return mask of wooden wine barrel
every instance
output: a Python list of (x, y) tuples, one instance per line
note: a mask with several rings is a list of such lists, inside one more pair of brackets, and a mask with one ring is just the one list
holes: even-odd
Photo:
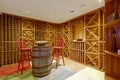
[(40, 77), (47, 75), (51, 72), (52, 59), (51, 54), (50, 46), (46, 46), (42, 45), (44, 46), (34, 46), (32, 50), (33, 50), (32, 53), (32, 72), (33, 76)]

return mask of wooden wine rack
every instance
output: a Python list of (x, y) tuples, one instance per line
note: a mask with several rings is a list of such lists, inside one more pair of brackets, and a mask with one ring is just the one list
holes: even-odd
[(48, 23), (46, 25), (46, 30), (45, 39), (47, 40), (51, 47), (56, 43), (54, 43), (55, 41), (55, 28), (54, 24)]
[[(103, 14), (102, 10), (98, 10), (98, 11), (92, 13), (84, 16), (85, 24), (85, 33), (86, 49), (85, 54), (86, 58), (86, 62), (85, 63), (93, 66), (100, 69), (100, 68), (104, 69), (104, 63), (102, 59), (101, 61), (102, 57), (104, 57), (103, 52), (104, 54), (104, 43), (102, 43), (104, 40), (104, 32), (103, 32), (104, 30), (103, 23), (104, 25)], [(101, 18), (102, 16), (102, 20)]]
[(2, 32), (1, 30), (2, 34), (1, 39), (2, 41), (1, 46), (2, 44), (1, 48), (2, 48), (1, 52), (0, 56), (1, 54), (1, 65), (0, 63), (1, 66), (10, 64), (18, 62), (19, 58), (20, 57), (18, 57), (20, 53), (19, 52), (17, 48), (16, 41), (18, 37), (19, 39), (19, 36), (22, 36), (22, 26), (21, 22), (22, 24), (22, 19), (18, 17), (8, 15), (4, 14), (2, 16), (2, 24), (1, 28)]
[[(54, 45), (52, 44), (54, 41), (54, 35), (53, 37), (54, 33), (54, 28), (53, 24), (49, 24), (45, 22), (39, 21), (33, 19), (17, 16), (9, 14), (3, 13), (0, 16), (0, 31), (1, 29), (0, 40), (0, 67), (2, 67), (2, 66), (11, 64), (16, 63), (19, 61), (19, 57), (20, 53), (16, 44), (16, 40), (20, 37), (25, 37), (30, 40), (31, 44), (31, 48), (35, 43), (35, 41), (46, 40), (51, 44)], [(51, 37), (51, 33), (52, 31), (52, 35)], [(51, 38), (51, 42), (50, 40)]]
[[(99, 69), (104, 70), (105, 66), (104, 67), (105, 62), (104, 45), (105, 41), (104, 43), (104, 9), (101, 9), (94, 11), (79, 18), (74, 20), (73, 22), (72, 20), (70, 26), (72, 26), (72, 40), (82, 39), (82, 41), (71, 41), (72, 45), (70, 49), (70, 58), (88, 65), (95, 67)], [(84, 46), (83, 50), (81, 50), (81, 49), (80, 45), (81, 46), (83, 47), (82, 45), (84, 42)], [(79, 31), (77, 32), (76, 33), (76, 28)], [(80, 54), (81, 53), (83, 54)]]
[(22, 19), (22, 36), (26, 38), (30, 41), (31, 45), (34, 45), (34, 40), (35, 34), (34, 36), (35, 32), (34, 34), (35, 31), (34, 20), (28, 19)]
[(2, 14), (0, 14), (0, 66), (2, 66)]
[(63, 24), (63, 35), (65, 39), (65, 42), (64, 53), (66, 57), (69, 57), (70, 49), (72, 37), (71, 34), (72, 36), (72, 28), (70, 24), (70, 22)]
[(36, 21), (35, 22), (35, 41), (44, 40), (45, 40), (45, 36), (44, 36), (46, 32), (46, 22)]
[(85, 42), (83, 41), (73, 41), (71, 42), (72, 44), (70, 56), (70, 58), (79, 62), (84, 63), (85, 56), (84, 58), (85, 52)]

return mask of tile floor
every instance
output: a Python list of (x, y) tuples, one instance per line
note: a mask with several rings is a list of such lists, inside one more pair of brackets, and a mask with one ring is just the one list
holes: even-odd
[[(81, 64), (77, 62), (68, 58), (65, 58), (65, 66), (66, 66), (74, 70), (74, 71), (78, 72), (81, 71), (89, 66), (84, 65), (84, 64)], [(99, 72), (101, 72), (99, 75), (100, 76), (104, 77), (104, 79), (103, 80), (116, 80), (116, 79), (113, 79), (107, 76), (105, 76), (104, 72), (99, 71)], [(91, 77), (94, 77), (94, 74), (97, 74), (95, 71), (93, 71), (94, 73), (91, 73), (92, 74)], [(88, 72), (92, 72), (90, 68)], [(62, 61), (59, 62), (62, 64)], [(93, 67), (92, 70), (94, 70)], [(88, 74), (87, 72), (86, 74)], [(99, 79), (96, 79), (99, 80)], [(96, 69), (95, 69), (96, 70)], [(98, 71), (98, 70), (97, 70)], [(85, 72), (84, 72), (85, 73)], [(104, 75), (103, 74), (104, 74)]]
[[(65, 58), (65, 66), (69, 67), (70, 68), (77, 72), (85, 68), (86, 66), (87, 68), (87, 66), (79, 63), (68, 58)], [(61, 63), (62, 65), (62, 60)]]

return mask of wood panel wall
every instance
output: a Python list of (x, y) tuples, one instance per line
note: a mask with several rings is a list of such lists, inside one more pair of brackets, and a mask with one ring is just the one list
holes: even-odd
[(105, 73), (106, 75), (111, 77), (115, 79), (113, 80), (119, 80), (120, 78), (120, 63), (119, 65), (120, 61), (120, 55), (118, 55), (114, 53), (106, 51), (106, 57), (105, 55), (106, 60), (105, 64), (106, 62), (105, 69)]
[[(114, 78), (114, 80), (119, 80), (120, 76), (120, 68), (119, 70), (120, 64), (119, 66), (120, 61), (120, 57), (117, 53), (117, 50), (120, 49), (119, 45), (120, 47), (119, 39), (119, 35), (118, 35), (120, 31), (119, 32), (120, 28), (120, 19), (116, 19), (115, 17), (117, 16), (113, 15), (115, 16), (112, 16), (113, 19), (114, 17), (114, 19), (108, 22), (106, 20), (105, 26), (106, 24), (105, 29), (105, 33), (106, 49), (108, 51), (104, 51), (106, 52), (105, 61), (105, 74), (110, 77)], [(105, 17), (106, 15), (105, 19), (107, 19), (107, 17), (111, 17), (111, 15), (112, 13), (116, 13), (117, 12), (119, 7), (120, 7), (120, 0), (106, 0), (105, 7)]]

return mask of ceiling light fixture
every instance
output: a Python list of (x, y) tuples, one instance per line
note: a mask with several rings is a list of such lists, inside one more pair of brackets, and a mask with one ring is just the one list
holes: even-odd
[(27, 9), (26, 13), (29, 14), (32, 12), (28, 10)]
[(81, 4), (80, 7), (81, 8), (85, 7), (87, 5), (85, 4)]
[(69, 12), (72, 13), (76, 11), (72, 10)]
[(98, 0), (98, 2), (102, 2), (102, 0)]

